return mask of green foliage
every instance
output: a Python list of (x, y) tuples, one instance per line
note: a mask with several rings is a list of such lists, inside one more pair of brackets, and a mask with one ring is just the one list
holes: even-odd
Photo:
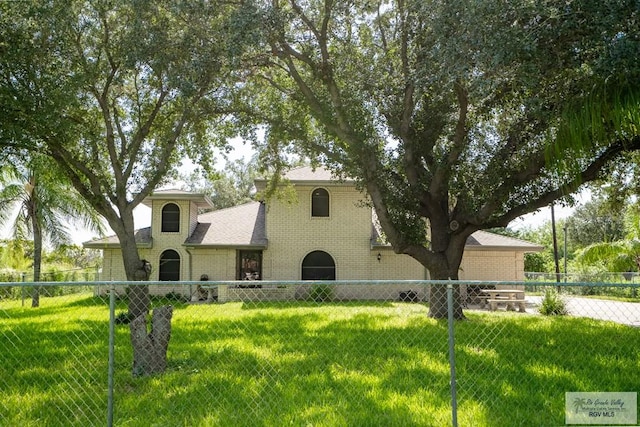
[(33, 263), (33, 242), (21, 239), (13, 239), (9, 240), (2, 240), (0, 248), (0, 263), (6, 268), (12, 269), (16, 271), (25, 271), (31, 268)]
[(623, 151), (640, 149), (638, 82), (637, 11), (633, 2), (577, 2), (565, 3), (518, 1), (506, 2), (468, 2), (394, 1), (377, 10), (369, 3), (296, 4), (277, 2), (265, 11), (262, 23), (271, 57), (262, 58), (266, 65), (249, 84), (260, 119), (268, 123), (267, 145), (272, 161), (283, 160), (275, 146), (291, 143), (301, 153), (355, 179), (370, 196), (385, 235), (397, 252), (411, 255), (428, 268), (433, 277), (456, 277), (466, 238), (476, 230), (504, 226), (517, 217), (569, 195), (585, 183), (598, 178), (600, 171)]
[(40, 248), (44, 242), (49, 242), (53, 247), (70, 243), (71, 238), (70, 233), (70, 226), (79, 226), (101, 234), (104, 227), (95, 211), (84, 198), (80, 196), (63, 173), (51, 159), (36, 153), (24, 153), (26, 157), (20, 156), (10, 156), (11, 164), (3, 167), (3, 173), (0, 178), (0, 225), (10, 225), (14, 239), (42, 239), (33, 245)]
[(625, 233), (624, 217), (623, 212), (616, 210), (611, 210), (605, 199), (601, 198), (593, 198), (582, 206), (578, 206), (566, 222), (567, 232), (573, 244), (578, 247), (584, 247), (595, 243), (616, 241), (624, 237)]
[(332, 285), (322, 284), (314, 285), (311, 289), (308, 297), (310, 301), (321, 302), (332, 301), (334, 298), (334, 288)]
[[(146, 426), (152, 420), (163, 425), (265, 425), (442, 426), (451, 424), (446, 327), (427, 316), (423, 305), (382, 302), (326, 304), (286, 302), (258, 304), (237, 303), (175, 306), (168, 372), (161, 377), (131, 379), (129, 363), (115, 363), (114, 425)], [(564, 392), (577, 384), (588, 390), (635, 390), (640, 381), (637, 365), (640, 337), (637, 328), (583, 318), (534, 316), (506, 313), (468, 312), (468, 321), (456, 323), (456, 367), (459, 378), (473, 382), (466, 384), (458, 412), (460, 426), (563, 425), (565, 418)], [(87, 295), (52, 299), (38, 312), (24, 310), (18, 302), (3, 302), (3, 328), (9, 328), (0, 348), (0, 364), (3, 368), (3, 421), (8, 425), (48, 425), (83, 426), (104, 424), (107, 359), (106, 301)], [(128, 342), (129, 327), (116, 328), (116, 360), (125, 361), (132, 349), (119, 343)], [(39, 375), (17, 375), (26, 365)], [(594, 367), (610, 369), (607, 375), (593, 375)]]
[(223, 171), (212, 173), (206, 173), (199, 169), (186, 176), (181, 177), (185, 190), (201, 192), (209, 196), (216, 210), (230, 207), (245, 203), (255, 199), (255, 192), (254, 181), (257, 176), (257, 169), (256, 160), (252, 159), (247, 162), (243, 158), (242, 160), (228, 161)]
[(589, 246), (581, 250), (578, 255), (579, 261), (584, 264), (599, 265), (606, 269), (606, 271), (622, 272), (631, 271), (638, 271), (638, 263), (640, 260), (640, 240), (620, 240), (622, 241), (598, 243)]
[(551, 316), (564, 315), (568, 314), (565, 303), (560, 294), (559, 294), (554, 290), (550, 289), (546, 289), (542, 300), (539, 308), (539, 312), (544, 315)]
[(45, 252), (43, 259), (45, 264), (54, 264), (63, 265), (72, 268), (96, 268), (102, 265), (102, 256), (100, 250), (93, 249), (89, 249), (73, 244), (71, 245), (60, 245), (50, 251)]
[(212, 157), (212, 146), (226, 146), (226, 138), (244, 129), (240, 120), (228, 120), (235, 107), (240, 55), (255, 37), (255, 28), (250, 19), (254, 11), (252, 2), (233, 4), (228, 2), (182, 3), (166, 0), (147, 2), (130, 1), (96, 2), (77, 0), (63, 4), (28, 1), (0, 3), (0, 114), (3, 118), (0, 127), (0, 144), (45, 153), (53, 158), (80, 194), (109, 224), (128, 251), (122, 251), (125, 270), (130, 277), (140, 264), (134, 241), (133, 209), (161, 183), (185, 154), (209, 168)]
[(549, 259), (540, 253), (525, 253), (524, 258), (524, 272), (546, 272)]

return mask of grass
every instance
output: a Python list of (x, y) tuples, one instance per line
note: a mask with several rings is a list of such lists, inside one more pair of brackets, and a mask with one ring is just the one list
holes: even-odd
[[(218, 426), (442, 426), (451, 424), (447, 335), (447, 322), (428, 319), (425, 305), (406, 303), (329, 303), (297, 302), (253, 304), (190, 305), (176, 302), (167, 373), (154, 377), (132, 378), (128, 327), (120, 326), (116, 329), (115, 426), (183, 425)], [(608, 322), (568, 317), (552, 318), (517, 313), (468, 311), (468, 320), (455, 323), (459, 425), (490, 426), (515, 426), (564, 425), (564, 393), (568, 391), (636, 391), (640, 380), (640, 330)], [(86, 296), (44, 299), (41, 309), (22, 308), (19, 304), (0, 300), (0, 425), (105, 425), (106, 415), (108, 313), (105, 301)]]

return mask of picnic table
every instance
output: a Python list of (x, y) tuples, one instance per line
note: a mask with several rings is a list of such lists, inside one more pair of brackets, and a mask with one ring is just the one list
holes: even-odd
[(486, 303), (488, 304), (491, 311), (496, 311), (499, 303), (506, 303), (506, 311), (515, 311), (515, 306), (517, 305), (520, 312), (525, 312), (525, 291), (520, 289), (482, 289), (480, 292), (486, 296)]

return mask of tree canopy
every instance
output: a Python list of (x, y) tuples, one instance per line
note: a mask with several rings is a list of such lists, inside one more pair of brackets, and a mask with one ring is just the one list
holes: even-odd
[[(408, 254), (426, 266), (434, 279), (456, 279), (467, 237), (476, 230), (505, 226), (513, 219), (568, 196), (586, 182), (596, 179), (607, 163), (625, 151), (640, 149), (640, 67), (635, 59), (640, 52), (638, 12), (636, 1), (512, 2), (484, 1), (380, 1), (355, 3), (292, 0), (264, 2), (263, 23), (267, 45), (259, 62), (266, 66), (253, 81), (256, 107), (268, 124), (267, 146), (290, 143), (338, 172), (356, 178), (369, 195), (386, 237), (396, 252)], [(431, 316), (442, 317), (447, 313), (441, 295), (432, 295)]]
[[(231, 117), (236, 94), (239, 55), (255, 34), (250, 18), (254, 10), (250, 3), (218, 1), (212, 2), (75, 0), (65, 2), (26, 0), (17, 2), (0, 2), (0, 142), (3, 150), (20, 148), (43, 153), (53, 158), (76, 189), (107, 222), (119, 239), (126, 275), (129, 280), (147, 280), (151, 271), (149, 263), (140, 259), (136, 244), (133, 211), (166, 177), (184, 155), (202, 164), (211, 163), (211, 146), (226, 144), (226, 137), (241, 128), (240, 121)], [(147, 286), (130, 286), (129, 291), (129, 314), (144, 336), (150, 301)], [(134, 374), (149, 373), (165, 368), (162, 362), (153, 367), (146, 355), (157, 354), (134, 345)], [(172, 310), (163, 310), (170, 318)]]
[(573, 242), (579, 246), (587, 246), (591, 244), (603, 242), (610, 242), (620, 240), (627, 234), (625, 230), (625, 212), (621, 211), (611, 210), (606, 200), (601, 197), (597, 197), (576, 208), (574, 212), (566, 222), (567, 232), (571, 237)]
[[(0, 3), (0, 114), (4, 117), (0, 126), (0, 143), (5, 147), (19, 147), (42, 152), (54, 158), (77, 190), (106, 220), (120, 240), (127, 278), (144, 277), (134, 238), (133, 210), (167, 175), (183, 156), (188, 155), (200, 163), (208, 164), (212, 157), (210, 146), (225, 144), (231, 130), (229, 113), (232, 109), (237, 57), (252, 34), (246, 17), (252, 9), (243, 3), (154, 1), (148, 2), (75, 0), (71, 2), (50, 2), (28, 1)], [(140, 300), (133, 303), (136, 313), (145, 313), (149, 300), (140, 294)]]
[(209, 195), (215, 210), (234, 206), (254, 200), (255, 194), (254, 181), (258, 174), (256, 158), (247, 161), (243, 159), (227, 160), (223, 171), (206, 172), (198, 168), (190, 173), (180, 177), (185, 190), (198, 192)]

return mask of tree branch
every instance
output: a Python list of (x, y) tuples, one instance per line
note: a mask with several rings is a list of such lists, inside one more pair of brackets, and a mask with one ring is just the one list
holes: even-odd
[(498, 227), (505, 227), (514, 219), (540, 208), (545, 207), (560, 198), (576, 191), (584, 184), (596, 180), (603, 166), (618, 156), (625, 152), (636, 151), (640, 150), (640, 136), (635, 136), (631, 140), (623, 139), (619, 139), (612, 144), (592, 162), (580, 173), (575, 178), (556, 189), (546, 192), (536, 199), (525, 205), (517, 206), (494, 220), (487, 222), (486, 221), (499, 205), (492, 208), (482, 209), (481, 214), (474, 218), (474, 222), (478, 224), (485, 224), (487, 228)]

